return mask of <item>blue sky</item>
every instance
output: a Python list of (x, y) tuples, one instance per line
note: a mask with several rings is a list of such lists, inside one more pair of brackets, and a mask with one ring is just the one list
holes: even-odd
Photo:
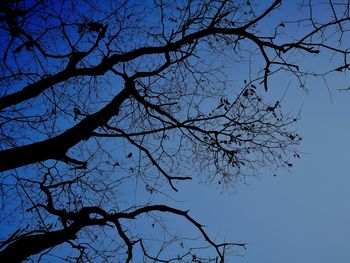
[[(214, 185), (199, 184), (198, 179), (177, 185), (180, 191), (171, 194), (178, 202), (167, 201), (176, 207), (190, 210), (190, 215), (206, 226), (209, 235), (218, 241), (245, 242), (249, 244), (247, 251), (238, 250), (238, 255), (232, 258), (232, 262), (246, 263), (267, 262), (271, 263), (348, 262), (350, 255), (350, 179), (349, 175), (350, 157), (348, 150), (350, 146), (350, 124), (348, 115), (350, 111), (350, 93), (338, 91), (349, 86), (348, 78), (342, 74), (327, 75), (328, 88), (321, 78), (308, 79), (307, 86), (308, 92), (299, 87), (297, 81), (286, 74), (278, 74), (270, 80), (269, 92), (263, 95), (272, 100), (281, 97), (288, 87), (287, 93), (282, 103), (283, 111), (296, 114), (301, 111), (300, 119), (295, 127), (304, 139), (299, 147), (301, 159), (293, 161), (293, 169), (275, 171), (268, 168), (261, 169), (259, 176), (252, 178), (247, 178), (246, 182), (236, 185), (235, 191), (223, 192)], [(325, 72), (331, 67), (335, 68), (341, 64), (336, 58), (331, 60), (322, 53), (317, 57), (313, 56), (290, 58), (301, 63), (301, 70), (310, 69), (320, 72)], [(289, 15), (293, 17), (301, 15), (286, 5), (281, 10), (273, 13), (270, 21), (279, 21)], [(241, 68), (236, 64), (226, 71), (228, 75), (247, 77), (246, 70)], [(194, 230), (181, 225), (182, 219), (175, 218), (184, 232)], [(299, 28), (300, 33), (289, 31), (298, 34), (304, 34), (303, 28)], [(242, 79), (235, 79), (239, 84)]]
[[(322, 79), (312, 79), (307, 83), (308, 93), (294, 85), (290, 85), (283, 103), (284, 110), (291, 110), (295, 112), (301, 109), (301, 119), (296, 126), (303, 139), (299, 149), (301, 153), (301, 159), (294, 162), (293, 168), (289, 171), (278, 171), (276, 178), (271, 171), (264, 171), (256, 178), (250, 178), (247, 182), (236, 187), (236, 191), (232, 195), (225, 193), (221, 194), (211, 188), (201, 185), (195, 195), (188, 195), (187, 200), (194, 216), (204, 219), (202, 223), (208, 225), (211, 233), (229, 240), (249, 243), (248, 250), (240, 257), (236, 257), (234, 262), (304, 263), (309, 262), (348, 262), (350, 255), (350, 178), (349, 174), (350, 156), (348, 149), (350, 149), (350, 123), (349, 119), (350, 105), (350, 93), (338, 91), (349, 86), (348, 78), (343, 74), (328, 76), (328, 89)], [(317, 70), (325, 72), (327, 67), (336, 67), (337, 62), (328, 60), (321, 54), (320, 59), (305, 58), (304, 62)], [(268, 96), (279, 96), (287, 86), (289, 79), (283, 76), (274, 80)]]
[(203, 185), (183, 186), (186, 203), (194, 217), (199, 218), (201, 223), (208, 225), (209, 232), (214, 236), (231, 241), (249, 242), (248, 250), (242, 253), (243, 257), (237, 256), (234, 262), (242, 262), (251, 263), (256, 262), (285, 263), (300, 262), (348, 262), (350, 255), (349, 247), (350, 243), (350, 179), (349, 175), (350, 157), (349, 151), (350, 147), (350, 124), (348, 115), (350, 111), (350, 94), (337, 90), (347, 84), (346, 78), (342, 76), (335, 76), (329, 83), (331, 95), (325, 86), (315, 81), (309, 85), (309, 93), (297, 88), (289, 88), (284, 101), (284, 109), (301, 109), (301, 118), (297, 125), (303, 139), (299, 149), (301, 153), (301, 159), (294, 162), (293, 168), (289, 171), (278, 171), (277, 176), (273, 177), (273, 171), (264, 171), (256, 178), (249, 178), (246, 183), (238, 185), (234, 193), (220, 193), (217, 189)]

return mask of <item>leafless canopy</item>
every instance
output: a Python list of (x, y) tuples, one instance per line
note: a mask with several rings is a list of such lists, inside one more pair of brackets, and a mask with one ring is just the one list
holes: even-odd
[[(193, 179), (226, 188), (267, 166), (290, 168), (293, 158), (300, 157), (294, 148), (302, 139), (292, 128), (298, 117), (283, 113), (281, 99), (268, 102), (264, 98), (272, 83), (279, 75), (293, 79), (304, 88), (307, 76), (324, 77), (332, 72), (349, 70), (348, 53), (342, 41), (346, 37), (349, 18), (348, 1), (330, 1), (326, 3), (283, 1), (197, 0), (104, 1), (94, 0), (3, 0), (0, 4), (0, 118), (1, 224), (8, 229), (3, 231), (0, 254), (0, 262), (39, 261), (45, 257), (78, 262), (104, 262), (114, 260), (122, 262), (224, 262), (224, 258), (247, 248), (245, 243), (220, 243), (207, 234), (206, 229), (186, 211), (166, 204), (167, 194), (179, 190), (181, 185)], [(315, 57), (323, 52), (332, 55), (340, 65), (322, 72), (304, 70), (297, 60), (304, 56)], [(189, 236), (178, 232), (174, 220), (181, 220), (191, 230)], [(300, 15), (281, 16), (293, 4), (300, 8)], [(326, 10), (328, 15), (317, 18), (317, 9)]]

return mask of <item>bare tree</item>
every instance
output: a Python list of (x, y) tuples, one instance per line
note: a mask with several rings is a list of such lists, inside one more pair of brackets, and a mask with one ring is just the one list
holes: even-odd
[[(1, 73), (0, 116), (1, 223), (12, 226), (2, 237), (0, 256), (1, 262), (19, 262), (27, 259), (40, 260), (47, 257), (79, 262), (104, 262), (117, 259), (123, 262), (223, 262), (226, 257), (247, 246), (243, 243), (220, 243), (209, 236), (202, 225), (186, 211), (156, 201), (155, 196), (166, 195), (169, 189), (177, 191), (180, 185), (193, 177), (209, 183), (230, 187), (248, 175), (255, 175), (262, 166), (291, 167), (293, 158), (300, 158), (294, 147), (301, 141), (292, 124), (299, 117), (282, 113), (281, 100), (266, 102), (262, 94), (269, 89), (269, 82), (281, 73), (291, 76), (305, 88), (305, 77), (317, 75), (323, 77), (330, 72), (348, 70), (347, 51), (342, 44), (349, 18), (347, 2), (328, 3), (329, 16), (323, 21), (313, 15), (315, 4), (310, 1), (301, 2), (300, 9), (306, 11), (305, 20), (298, 17), (292, 21), (274, 20), (274, 15), (284, 9), (282, 1), (187, 0), (179, 1), (156, 0), (152, 1), (101, 1), (79, 0), (59, 1), (39, 0), (35, 1), (9, 0), (0, 2)], [(318, 54), (322, 49), (343, 60), (342, 64), (325, 72), (302, 71), (294, 58), (310, 54)], [(174, 227), (174, 217), (194, 228), (190, 235), (179, 234)], [(134, 192), (140, 192), (144, 199), (138, 202), (129, 196)], [(246, 76), (242, 65), (246, 65), (250, 69)], [(158, 228), (156, 235), (151, 231)]]

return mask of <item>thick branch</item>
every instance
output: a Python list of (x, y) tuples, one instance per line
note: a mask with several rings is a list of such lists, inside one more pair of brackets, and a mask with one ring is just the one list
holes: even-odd
[(0, 151), (0, 172), (30, 164), (51, 159), (59, 160), (65, 157), (66, 153), (69, 149), (83, 140), (87, 140), (91, 136), (93, 131), (100, 126), (108, 122), (111, 117), (118, 114), (119, 109), (121, 105), (129, 96), (129, 89), (126, 88), (113, 98), (113, 100), (102, 109), (94, 114), (88, 116), (75, 126), (69, 129), (56, 137), (39, 142), (6, 150)]
[(78, 232), (82, 229), (84, 225), (80, 224), (73, 224), (68, 227), (61, 230), (46, 233), (42, 234), (30, 235), (21, 237), (14, 242), (8, 246), (2, 251), (0, 253), (0, 262), (21, 262), (30, 256), (34, 255), (43, 251), (61, 244), (69, 240), (75, 239)]

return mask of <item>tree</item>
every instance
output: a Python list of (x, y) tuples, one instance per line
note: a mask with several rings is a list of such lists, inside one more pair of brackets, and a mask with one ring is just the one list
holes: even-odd
[[(301, 5), (302, 10), (308, 10), (307, 19), (298, 18), (293, 21), (274, 20), (273, 16), (285, 7), (281, 0), (266, 2), (213, 0), (199, 1), (94, 1), (84, 0), (54, 1), (2, 1), (0, 5), (1, 41), (1, 92), (0, 96), (1, 140), (0, 163), (1, 177), (2, 223), (14, 222), (14, 227), (7, 232), (1, 243), (0, 258), (2, 262), (19, 262), (28, 258), (61, 257), (70, 260), (93, 262), (115, 260), (130, 262), (134, 259), (138, 262), (222, 262), (236, 248), (245, 249), (245, 243), (219, 243), (207, 234), (204, 227), (186, 211), (156, 201), (158, 196), (167, 193), (169, 189), (177, 192), (182, 183), (197, 177), (208, 183), (229, 187), (248, 175), (254, 175), (263, 166), (292, 167), (292, 157), (300, 158), (295, 148), (301, 139), (292, 126), (298, 117), (282, 113), (281, 100), (266, 102), (263, 94), (278, 74), (290, 74), (304, 87), (305, 78), (316, 75), (324, 77), (325, 74), (301, 70), (292, 57), (316, 54), (323, 50), (343, 59), (343, 63), (330, 72), (348, 70), (347, 51), (339, 42), (347, 32), (346, 25), (349, 19), (347, 4), (329, 2), (328, 6), (331, 14), (326, 21), (319, 21), (311, 12), (316, 7), (310, 2)], [(198, 232), (198, 237), (178, 235), (169, 220), (175, 216), (192, 226)], [(238, 82), (229, 81), (230, 63), (238, 69), (234, 74), (244, 75), (246, 71), (239, 64), (247, 65), (251, 70)], [(162, 237), (155, 239), (145, 225), (162, 229)], [(142, 192), (143, 200), (137, 203), (129, 195), (136, 191)], [(308, 27), (293, 35), (292, 31), (299, 25)]]

